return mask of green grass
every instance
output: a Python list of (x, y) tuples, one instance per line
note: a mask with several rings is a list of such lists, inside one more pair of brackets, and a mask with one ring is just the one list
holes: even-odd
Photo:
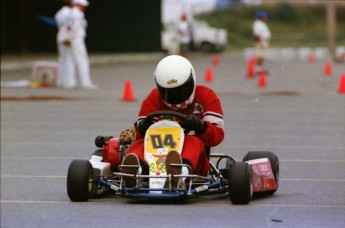
[[(255, 15), (256, 10), (261, 9), (266, 10), (270, 16), (268, 22), (272, 35), (272, 39), (270, 43), (270, 47), (300, 47), (305, 46), (310, 47), (327, 46), (326, 23), (326, 10), (324, 6), (297, 6), (284, 3), (273, 6), (258, 7), (239, 7), (227, 10), (220, 10), (207, 14), (198, 15), (197, 18), (208, 22), (211, 26), (225, 28), (228, 32), (228, 50), (241, 50), (244, 48), (253, 46), (252, 25)], [(345, 45), (345, 7), (337, 5), (336, 9), (337, 25), (336, 46)]]

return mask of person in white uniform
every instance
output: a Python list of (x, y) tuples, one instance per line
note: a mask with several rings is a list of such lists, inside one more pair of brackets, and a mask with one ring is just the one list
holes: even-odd
[(190, 26), (187, 19), (187, 15), (186, 14), (182, 14), (180, 23), (178, 25), (178, 39), (180, 46), (180, 55), (184, 57), (187, 57), (187, 55), (189, 48), (190, 40), (191, 42)]
[(79, 81), (83, 89), (97, 89), (97, 85), (93, 84), (90, 75), (90, 68), (87, 50), (85, 45), (85, 41), (87, 22), (84, 15), (84, 10), (90, 3), (86, 0), (71, 0), (71, 4), (67, 6), (63, 6), (55, 15), (55, 20), (57, 21), (58, 27), (57, 41), (59, 54), (59, 86), (68, 89), (74, 89), (77, 85), (77, 74), (79, 77)]
[(266, 23), (267, 18), (268, 16), (266, 12), (264, 11), (257, 11), (256, 14), (256, 19), (253, 24), (253, 32), (255, 43), (256, 63), (258, 73), (259, 72), (264, 71), (263, 67), (265, 59), (267, 54), (267, 50), (269, 46), (269, 41), (271, 38), (271, 33), (269, 28)]

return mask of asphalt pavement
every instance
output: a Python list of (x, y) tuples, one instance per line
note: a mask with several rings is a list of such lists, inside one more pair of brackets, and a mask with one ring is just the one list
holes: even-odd
[[(212, 64), (213, 54), (194, 54), (189, 57), (198, 75), (198, 83), (206, 85), (215, 90), (222, 102), (225, 120), (225, 141), (220, 145), (212, 149), (213, 152), (230, 154), (235, 160), (241, 160), (247, 151), (271, 151), (277, 154), (280, 160), (280, 183), (278, 191), (271, 197), (256, 197), (247, 206), (232, 205), (227, 195), (201, 197), (188, 202), (136, 201), (110, 195), (84, 203), (71, 203), (66, 192), (66, 177), (69, 164), (73, 159), (87, 159), (95, 149), (94, 138), (98, 135), (118, 135), (120, 131), (127, 128), (135, 121), (141, 102), (154, 86), (153, 72), (163, 53), (142, 53), (144, 54), (90, 55), (92, 80), (99, 86), (99, 90), (64, 90), (59, 88), (1, 87), (1, 227), (164, 227), (345, 227), (345, 94), (338, 92), (341, 74), (345, 73), (344, 64), (332, 63), (332, 75), (324, 76), (324, 60), (311, 63), (306, 61), (274, 59), (267, 62), (268, 73), (265, 87), (258, 87), (258, 77), (250, 78), (246, 76), (248, 61), (239, 53), (220, 53), (218, 66)], [(31, 80), (33, 62), (43, 60), (56, 62), (56, 55), (1, 57), (1, 82)], [(125, 81), (132, 83), (134, 100), (123, 101)], [(213, 75), (206, 77), (206, 68), (210, 68)]]

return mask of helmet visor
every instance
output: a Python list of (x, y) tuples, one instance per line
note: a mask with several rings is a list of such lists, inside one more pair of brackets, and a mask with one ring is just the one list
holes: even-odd
[(192, 72), (186, 82), (179, 86), (174, 88), (165, 88), (161, 86), (156, 82), (156, 84), (162, 99), (169, 104), (174, 104), (174, 105), (182, 103), (189, 99), (189, 98), (192, 94), (194, 90), (195, 85)]

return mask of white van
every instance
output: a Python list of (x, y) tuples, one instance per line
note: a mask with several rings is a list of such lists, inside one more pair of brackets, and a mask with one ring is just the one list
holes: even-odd
[[(212, 27), (207, 24), (207, 22), (195, 20), (191, 23), (192, 35), (192, 40), (191, 49), (196, 51), (209, 52), (218, 52), (222, 51), (226, 48), (227, 42), (227, 31), (224, 29)], [(172, 54), (179, 52), (179, 45), (177, 35), (177, 23), (173, 22), (165, 23), (162, 32), (161, 36), (162, 44), (162, 49)]]

